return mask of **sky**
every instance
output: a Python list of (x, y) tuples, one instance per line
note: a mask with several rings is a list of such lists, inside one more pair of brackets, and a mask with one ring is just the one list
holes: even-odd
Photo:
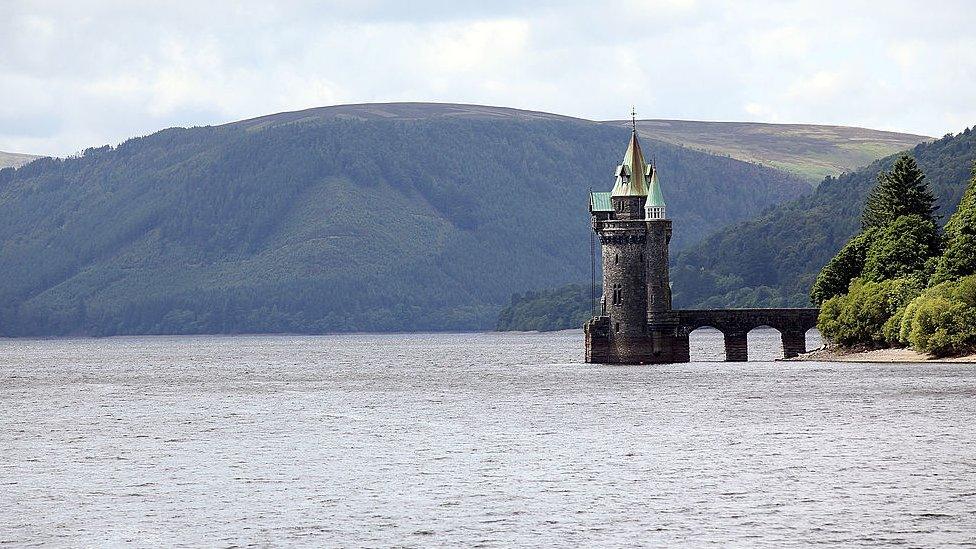
[(172, 0), (165, 2), (0, 0), (0, 150), (62, 156), (173, 126), (213, 125), (276, 112), (347, 103), (410, 101), (474, 103), (538, 110), (592, 119), (623, 119), (634, 105), (640, 118), (838, 124), (940, 136), (976, 125), (976, 2), (967, 0), (797, 1), (614, 0), (597, 2), (434, 1), (238, 2)]

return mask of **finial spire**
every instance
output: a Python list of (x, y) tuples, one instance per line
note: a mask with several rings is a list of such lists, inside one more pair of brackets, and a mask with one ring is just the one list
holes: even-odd
[(632, 105), (631, 115), (632, 117), (632, 130), (635, 135), (636, 133), (636, 111), (635, 106)]
[(644, 159), (640, 146), (636, 130), (635, 113), (632, 113), (632, 123), (634, 127), (623, 161), (617, 168), (615, 173), (616, 181), (610, 196), (647, 196), (648, 182), (649, 173), (647, 173), (648, 166)]

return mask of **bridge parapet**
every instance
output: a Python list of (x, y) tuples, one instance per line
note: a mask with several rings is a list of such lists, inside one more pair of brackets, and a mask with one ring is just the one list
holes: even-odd
[(674, 311), (677, 315), (680, 327), (688, 332), (701, 327), (710, 326), (725, 332), (747, 332), (755, 327), (768, 326), (781, 331), (806, 331), (816, 326), (819, 309), (815, 308), (754, 308), (750, 309), (683, 310)]

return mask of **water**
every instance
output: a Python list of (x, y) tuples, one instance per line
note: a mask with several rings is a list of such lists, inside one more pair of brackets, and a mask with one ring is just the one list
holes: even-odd
[[(12, 545), (88, 545), (525, 546), (793, 546), (806, 545), (921, 546), (976, 545), (976, 368), (965, 365), (886, 365), (761, 362), (628, 367), (580, 364), (580, 332), (550, 334), (396, 335), (118, 338), (97, 340), (0, 340), (0, 542)], [(695, 356), (716, 355), (717, 333), (696, 332)], [(776, 336), (759, 332), (752, 345), (768, 352)]]

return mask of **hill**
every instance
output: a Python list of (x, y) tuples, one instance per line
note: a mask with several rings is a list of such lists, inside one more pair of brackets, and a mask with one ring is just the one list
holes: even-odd
[(19, 153), (13, 153), (0, 151), (0, 169), (9, 167), (16, 168), (40, 157), (41, 156)]
[(224, 125), (228, 127), (246, 128), (253, 130), (305, 122), (316, 123), (331, 120), (353, 120), (422, 121), (456, 119), (470, 120), (529, 121), (593, 122), (588, 120), (550, 113), (493, 106), (445, 103), (404, 102), (400, 103), (371, 103), (328, 106), (274, 114), (234, 122)]
[[(797, 124), (779, 124), (732, 122), (710, 122), (671, 120), (640, 120), (637, 125), (641, 134), (659, 140), (781, 169), (802, 177), (815, 184), (827, 176), (836, 176), (866, 165), (875, 160), (910, 148), (932, 138), (920, 135), (882, 131), (855, 127)], [(619, 125), (630, 126), (630, 121), (614, 121)]]
[[(695, 245), (672, 256), (672, 275), (675, 306), (690, 307), (761, 306), (803, 306), (808, 304), (808, 292), (819, 270), (858, 229), (865, 199), (875, 184), (878, 171), (891, 169), (897, 155), (885, 158), (855, 172), (824, 180), (814, 194), (776, 207), (755, 219), (724, 228)], [(910, 151), (922, 169), (938, 200), (939, 212), (944, 222), (955, 209), (964, 191), (976, 153), (976, 131), (968, 129), (961, 133), (918, 145)]]
[[(652, 119), (637, 121), (641, 138), (659, 141), (785, 170), (816, 185), (826, 176), (836, 176), (863, 166), (875, 160), (910, 148), (921, 142), (934, 139), (927, 136), (844, 126), (696, 121)], [(433, 103), (381, 103), (332, 106), (267, 116), (231, 123), (235, 127), (259, 128), (321, 119), (388, 120), (474, 119), (481, 120), (584, 120), (550, 113), (489, 106)], [(616, 120), (598, 123), (630, 128), (632, 122)]]
[[(511, 294), (588, 278), (587, 188), (608, 188), (626, 142), (628, 130), (611, 125), (513, 109), (451, 105), (396, 104), (334, 107), (267, 116), (217, 127), (171, 128), (112, 147), (91, 148), (77, 158), (37, 160), (16, 170), (0, 170), (0, 335), (439, 330), (487, 329)], [(660, 142), (645, 142), (665, 177), (678, 248), (728, 224), (755, 216), (766, 208), (808, 192), (808, 184), (781, 171)]]

